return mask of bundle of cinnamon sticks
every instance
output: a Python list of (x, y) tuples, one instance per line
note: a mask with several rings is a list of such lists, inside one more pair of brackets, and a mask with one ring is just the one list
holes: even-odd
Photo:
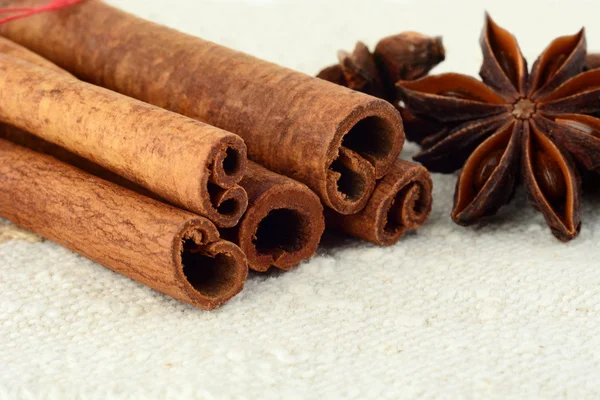
[[(405, 138), (399, 112), (387, 101), (315, 78), (126, 14), (98, 0), (85, 0), (61, 9), (12, 20), (0, 26), (0, 216), (61, 244), (116, 271), (164, 293), (204, 309), (213, 309), (241, 291), (249, 269), (263, 272), (272, 267), (287, 270), (313, 255), (326, 225), (380, 245), (395, 244), (407, 230), (416, 229), (426, 221), (431, 209), (431, 180), (425, 168), (398, 158)], [(46, 2), (41, 0), (0, 0), (0, 7), (37, 8)]]

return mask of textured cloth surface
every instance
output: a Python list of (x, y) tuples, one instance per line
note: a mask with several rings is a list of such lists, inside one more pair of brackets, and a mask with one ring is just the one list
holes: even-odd
[[(391, 248), (381, 248), (354, 240), (327, 236), (316, 257), (290, 272), (251, 276), (243, 293), (215, 312), (204, 312), (163, 295), (74, 254), (49, 241), (42, 241), (10, 226), (0, 227), (0, 399), (128, 398), (161, 398), (251, 399), (258, 398), (520, 399), (596, 399), (600, 397), (600, 194), (584, 196), (580, 237), (563, 245), (552, 236), (540, 215), (531, 208), (522, 192), (488, 224), (470, 229), (454, 225), (449, 218), (455, 176), (434, 175), (434, 209), (429, 223)], [(530, 64), (552, 38), (587, 27), (589, 47), (600, 49), (597, 1), (416, 1), (406, 0), (370, 2), (324, 1), (318, 3), (274, 1), (245, 2), (182, 0), (116, 0), (112, 2), (145, 17), (314, 75), (321, 67), (334, 62), (337, 49), (350, 49), (359, 38), (372, 47), (380, 37), (409, 29), (443, 35), (449, 59), (435, 72), (452, 70), (476, 75), (481, 61), (478, 40), (486, 7), (498, 23), (515, 33)], [(408, 159), (416, 149), (408, 145), (401, 156)]]

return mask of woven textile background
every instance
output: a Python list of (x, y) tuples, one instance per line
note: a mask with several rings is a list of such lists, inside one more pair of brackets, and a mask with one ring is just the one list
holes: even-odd
[[(600, 391), (600, 194), (584, 196), (581, 235), (569, 244), (559, 243), (550, 233), (542, 217), (531, 208), (522, 192), (486, 226), (459, 228), (449, 220), (455, 176), (434, 175), (434, 208), (430, 221), (416, 233), (408, 235), (397, 245), (386, 249), (349, 239), (327, 236), (316, 257), (288, 273), (252, 274), (243, 293), (215, 312), (204, 312), (165, 296), (0, 220), (0, 398), (49, 399), (83, 398), (230, 399), (280, 398), (363, 399), (599, 399)], [(444, 36), (448, 59), (435, 72), (454, 71), (477, 75), (481, 58), (478, 42), (486, 8), (498, 23), (515, 34), (530, 64), (555, 36), (574, 33), (585, 24), (590, 48), (600, 50), (600, 5), (597, 0), (579, 1), (421, 1), (417, 0), (292, 2), (288, 1), (112, 0), (114, 4), (141, 16), (311, 74), (336, 60), (337, 49), (352, 49), (357, 39), (373, 46), (380, 37), (406, 30)], [(408, 144), (401, 157), (409, 158), (417, 149)]]

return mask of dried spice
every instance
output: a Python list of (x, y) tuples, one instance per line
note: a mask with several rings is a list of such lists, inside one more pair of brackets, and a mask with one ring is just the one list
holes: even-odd
[(592, 115), (600, 111), (600, 70), (583, 72), (586, 60), (586, 41), (584, 31), (555, 39), (545, 50), (534, 64), (530, 74), (517, 42), (513, 35), (499, 26), (488, 15), (481, 40), (484, 60), (480, 72), (483, 82), (468, 76), (450, 73), (397, 83), (399, 94), (408, 111), (446, 125), (446, 130), (434, 132), (422, 139), (428, 146), (414, 158), (433, 171), (449, 172), (463, 167), (457, 182), (452, 219), (462, 225), (469, 225), (496, 213), (501, 206), (510, 201), (518, 182), (522, 181), (532, 203), (544, 216), (554, 235), (564, 241), (574, 238), (580, 230), (580, 202), (581, 190), (579, 169), (594, 171), (600, 167), (600, 120)]
[(585, 69), (588, 70), (600, 68), (600, 53), (589, 53), (586, 58), (586, 62)]
[(331, 210), (326, 210), (326, 216), (328, 227), (334, 227), (355, 237), (383, 246), (389, 246), (397, 243), (408, 230), (414, 230), (422, 226), (428, 220), (432, 207), (432, 182), (429, 172), (422, 166), (412, 162), (397, 159), (391, 171), (384, 178), (380, 179), (366, 207), (358, 213), (351, 215), (342, 215)]
[(368, 94), (387, 100), (397, 105), (397, 96), (394, 84), (400, 80), (412, 80), (424, 76), (445, 58), (445, 51), (440, 37), (431, 37), (415, 32), (406, 32), (395, 35), (389, 36), (380, 40), (372, 53), (365, 44), (359, 41), (352, 53), (340, 50), (338, 56), (339, 63), (323, 69), (316, 77)]
[(272, 267), (287, 271), (315, 253), (325, 227), (323, 209), (319, 197), (306, 186), (292, 179), (272, 172), (249, 160), (247, 170), (240, 184), (248, 192), (249, 206), (237, 225), (232, 228), (220, 230), (222, 237), (231, 241), (240, 247), (246, 256), (249, 268), (254, 271), (265, 272)]
[(28, 230), (53, 241), (110, 269), (177, 299), (207, 310), (213, 309), (224, 303), (242, 290), (248, 273), (246, 258), (238, 246), (219, 238), (218, 229), (207, 219), (148, 198), (117, 185), (91, 175), (52, 157), (38, 153), (0, 138), (0, 216)]
[(441, 37), (432, 37), (416, 32), (406, 32), (386, 37), (380, 40), (376, 46), (373, 54), (384, 84), (389, 92), (395, 96), (395, 91), (392, 86), (399, 80), (413, 80), (427, 75), (431, 69), (437, 65), (445, 59), (445, 50), (443, 46)]
[[(220, 227), (230, 227), (236, 225), (247, 207), (247, 194), (237, 183), (242, 179), (246, 166), (246, 146), (241, 138), (231, 133), (78, 80), (68, 74), (40, 67), (0, 53), (0, 85), (3, 91), (0, 108), (0, 122), (32, 133), (83, 157), (149, 190), (174, 205), (206, 217)], [(0, 48), (7, 47), (6, 39), (0, 38)]]
[(339, 63), (326, 68), (319, 73), (317, 77), (373, 96), (390, 100), (388, 93), (391, 91), (386, 91), (384, 87), (373, 55), (365, 44), (358, 41), (352, 54), (342, 50), (338, 52)]

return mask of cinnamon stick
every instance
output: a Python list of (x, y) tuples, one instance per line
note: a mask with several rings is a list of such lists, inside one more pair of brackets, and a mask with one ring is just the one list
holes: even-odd
[[(246, 141), (249, 157), (271, 170), (291, 177), (306, 184), (317, 193), (325, 204), (342, 214), (355, 213), (364, 207), (374, 187), (376, 178), (381, 178), (388, 172), (401, 149), (404, 137), (399, 114), (390, 103), (282, 67), (218, 45), (141, 19), (94, 0), (89, 0), (64, 9), (9, 22), (0, 27), (1, 34), (29, 48), (88, 81), (239, 134)], [(0, 0), (3, 7), (18, 4), (29, 6), (40, 5), (40, 0)]]
[(238, 136), (162, 109), (80, 81), (73, 77), (0, 53), (0, 85), (2, 92), (0, 99), (0, 121), (30, 132), (94, 162), (146, 188), (174, 204), (207, 217), (218, 225), (227, 227), (235, 225), (246, 208), (248, 196), (236, 182), (242, 178), (246, 163), (246, 147)]
[(247, 258), (249, 267), (255, 271), (266, 272), (271, 266), (284, 270), (288, 270), (314, 254), (325, 227), (323, 208), (318, 197), (305, 185), (284, 176), (274, 173), (255, 163), (250, 161), (245, 175), (240, 184), (248, 193), (249, 205), (247, 210), (236, 227), (222, 230), (223, 236), (240, 246)]
[(0, 216), (68, 248), (111, 269), (173, 297), (204, 309), (214, 309), (242, 290), (247, 274), (245, 257), (239, 248), (231, 243), (220, 239), (217, 229), (209, 220), (155, 201), (91, 175), (48, 156), (40, 154), (4, 140), (0, 140)]
[(351, 235), (379, 245), (388, 246), (397, 243), (407, 230), (414, 230), (421, 226), (429, 217), (432, 206), (432, 182), (429, 172), (423, 167), (415, 163), (402, 160), (397, 160), (389, 174), (379, 181), (366, 207), (359, 213), (352, 215), (341, 215), (330, 210), (326, 213), (328, 226), (333, 226)]
[[(0, 139), (5, 139), (37, 152), (49, 155), (63, 162), (74, 166), (98, 177), (111, 182), (135, 191), (145, 196), (160, 200), (160, 197), (143, 187), (132, 182), (125, 178), (102, 167), (59, 146), (38, 137), (13, 126), (4, 124), (0, 124)], [(0, 53), (24, 60), (41, 67), (50, 69), (54, 71), (72, 77), (69, 73), (48, 60), (29, 50), (5, 38), (0, 37)]]
[(109, 182), (134, 191), (142, 195), (165, 203), (166, 201), (147, 189), (131, 181), (61, 147), (22, 130), (9, 125), (0, 124), (0, 138), (31, 150), (51, 156), (64, 163), (68, 164)]

